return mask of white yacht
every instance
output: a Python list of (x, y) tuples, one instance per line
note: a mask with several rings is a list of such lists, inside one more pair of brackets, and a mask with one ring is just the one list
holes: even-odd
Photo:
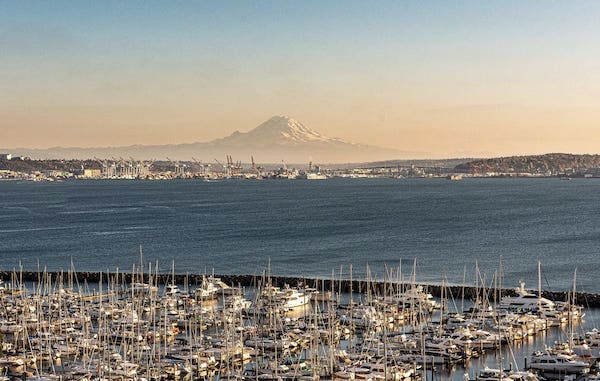
[(514, 381), (507, 376), (505, 371), (498, 369), (493, 368), (489, 368), (486, 366), (485, 368), (480, 370), (476, 378), (477, 381)]
[(310, 295), (306, 294), (306, 293), (296, 289), (290, 288), (285, 288), (281, 291), (283, 292), (282, 298), (283, 302), (283, 309), (289, 309), (302, 306), (308, 304), (311, 299)]
[(555, 310), (555, 303), (550, 300), (534, 294), (525, 290), (525, 282), (521, 281), (520, 283), (520, 287), (516, 289), (517, 296), (512, 296), (502, 297), (498, 308), (513, 311), (551, 311)]
[(589, 372), (589, 363), (574, 360), (573, 357), (565, 354), (553, 354), (546, 352), (536, 352), (531, 357), (529, 367), (540, 372), (566, 374), (583, 374)]
[(266, 286), (261, 292), (257, 305), (259, 308), (266, 307), (273, 307), (280, 310), (288, 310), (308, 304), (311, 299), (311, 295), (295, 288), (291, 288), (287, 286), (283, 289), (272, 286)]
[(439, 303), (434, 300), (432, 295), (424, 290), (423, 286), (419, 285), (411, 287), (402, 293), (395, 295), (393, 300), (398, 303), (407, 306), (415, 306), (419, 308), (423, 308), (430, 311), (437, 309), (441, 307)]
[(199, 300), (203, 300), (216, 299), (218, 295), (219, 289), (213, 283), (207, 282), (203, 282), (201, 286), (194, 291), (194, 295), (195, 299)]
[(194, 295), (197, 300), (201, 300), (216, 299), (220, 295), (231, 295), (233, 290), (235, 290), (225, 283), (219, 278), (212, 276), (207, 277), (203, 278), (201, 286), (195, 290)]
[(534, 373), (527, 371), (522, 371), (504, 370), (489, 368), (486, 366), (485, 368), (480, 370), (476, 379), (478, 381), (539, 381), (539, 378)]
[(156, 295), (158, 291), (158, 287), (156, 286), (145, 283), (137, 282), (135, 282), (130, 284), (130, 290), (133, 295), (141, 295), (145, 296)]
[(166, 285), (164, 291), (164, 295), (169, 296), (179, 296), (181, 295), (181, 291), (178, 286), (179, 285), (173, 284), (168, 284), (170, 285)]
[(306, 175), (306, 179), (311, 180), (326, 180), (327, 178), (328, 177), (324, 174), (320, 173), (307, 173)]
[(216, 277), (212, 275), (208, 277), (204, 280), (208, 283), (211, 283), (214, 287), (218, 289), (218, 293), (220, 294), (227, 295), (231, 295), (236, 294), (234, 293), (240, 290), (238, 289), (230, 286), (224, 282), (223, 282), (221, 278)]

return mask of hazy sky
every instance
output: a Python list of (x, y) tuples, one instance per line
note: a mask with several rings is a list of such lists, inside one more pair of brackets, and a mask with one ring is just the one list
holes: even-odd
[(285, 114), (326, 135), (403, 150), (428, 152), (435, 156), (515, 154), (549, 152), (600, 152), (600, 1), (298, 1), (255, 2), (251, 1), (0, 1), (0, 147), (90, 146), (175, 143), (205, 141), (227, 135), (236, 130), (247, 131), (276, 114)]

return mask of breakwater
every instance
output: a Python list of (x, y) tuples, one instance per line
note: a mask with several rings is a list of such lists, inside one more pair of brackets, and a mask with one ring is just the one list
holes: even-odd
[[(412, 285), (408, 282), (354, 279), (340, 279), (282, 276), (272, 275), (268, 277), (261, 275), (214, 274), (228, 285), (239, 287), (258, 287), (264, 285), (268, 282), (274, 286), (280, 287), (301, 285), (315, 288), (320, 291), (380, 295), (393, 290), (401, 291)], [(8, 284), (18, 282), (61, 282), (65, 284), (69, 282), (92, 283), (128, 284), (135, 281), (154, 283), (159, 285), (170, 284), (186, 285), (192, 287), (201, 285), (203, 278), (210, 276), (206, 274), (133, 274), (129, 272), (46, 272), (26, 271), (18, 272), (0, 271), (0, 279)], [(448, 285), (416, 283), (414, 285), (421, 286), (435, 297), (462, 298), (474, 300), (478, 295), (487, 297), (490, 301), (497, 300), (502, 296), (511, 296), (516, 295), (515, 288), (489, 289), (477, 288), (471, 285)], [(600, 308), (600, 294), (584, 292), (575, 292), (575, 304), (590, 308)], [(542, 290), (542, 296), (555, 301), (568, 301), (572, 299), (573, 292)]]

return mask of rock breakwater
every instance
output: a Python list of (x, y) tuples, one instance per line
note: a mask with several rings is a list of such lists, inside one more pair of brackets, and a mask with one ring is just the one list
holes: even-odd
[[(51, 272), (24, 271), (19, 272), (0, 271), (0, 277), (5, 283), (16, 282), (37, 282), (43, 279), (59, 280), (66, 282), (70, 279), (79, 283), (120, 282), (130, 283), (135, 280), (163, 285), (172, 283), (180, 285), (196, 286), (201, 284), (206, 274), (135, 274), (124, 272)], [(363, 293), (382, 294), (386, 289), (407, 287), (410, 283), (406, 282), (354, 279), (355, 280), (280, 276), (273, 275), (268, 278), (271, 284), (278, 287), (302, 285), (324, 291), (347, 293)], [(493, 301), (495, 292), (497, 298), (516, 295), (515, 289), (510, 288), (494, 289), (478, 289), (471, 285), (446, 285), (418, 283), (416, 285), (422, 286), (424, 290), (436, 297), (446, 296), (456, 298), (475, 299), (476, 295), (484, 293)], [(218, 275), (213, 276), (220, 278), (226, 283), (232, 286), (247, 287), (257, 287), (265, 284), (266, 278), (261, 275), (225, 274)], [(584, 292), (575, 292), (575, 303), (589, 308), (600, 308), (600, 294)], [(542, 296), (555, 301), (569, 301), (572, 297), (573, 292), (542, 290)]]

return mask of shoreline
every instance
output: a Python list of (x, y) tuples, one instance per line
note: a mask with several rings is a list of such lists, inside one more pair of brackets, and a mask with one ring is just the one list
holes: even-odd
[[(54, 282), (61, 278), (64, 285), (69, 279), (79, 282), (98, 283), (102, 279), (103, 283), (116, 283), (117, 279), (128, 284), (134, 282), (134, 277), (143, 278), (143, 282), (151, 282), (160, 285), (174, 283), (178, 285), (199, 286), (204, 277), (213, 276), (234, 287), (254, 287), (264, 284), (265, 275), (233, 274), (174, 274), (163, 273), (155, 274), (123, 272), (83, 272), (49, 271), (45, 272), (29, 271), (16, 272), (12, 271), (0, 271), (0, 279), (9, 284), (12, 280), (22, 282), (37, 282), (48, 277)], [(324, 291), (348, 293), (352, 292), (360, 294), (369, 293), (382, 294), (388, 287), (401, 287), (406, 288), (414, 283), (408, 282), (371, 280), (359, 279), (337, 279), (313, 277), (283, 276), (271, 275), (269, 278), (272, 285), (278, 287), (302, 285)], [(435, 297), (449, 296), (456, 299), (473, 299), (478, 292), (473, 285), (445, 285), (416, 282), (414, 286), (422, 286), (426, 292), (430, 293)], [(600, 308), (600, 293), (576, 292), (575, 303), (581, 305), (585, 308)], [(567, 301), (573, 292), (542, 290), (542, 296), (554, 301)], [(516, 295), (515, 288), (503, 288), (495, 297)], [(485, 292), (489, 300), (494, 300), (494, 294), (497, 290), (486, 288)], [(537, 293), (533, 288), (528, 290)]]

